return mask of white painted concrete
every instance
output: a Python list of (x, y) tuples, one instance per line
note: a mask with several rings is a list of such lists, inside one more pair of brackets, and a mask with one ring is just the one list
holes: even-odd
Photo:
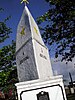
[(16, 84), (18, 96), (18, 100), (37, 100), (37, 94), (42, 91), (48, 92), (49, 96), (49, 99), (52, 100), (67, 100), (66, 97), (63, 83), (62, 76), (57, 76), (53, 77), (49, 80), (42, 80), (44, 81), (38, 80), (25, 82), (21, 82)]
[(51, 63), (50, 60), (48, 50), (45, 46), (43, 46), (35, 40), (33, 38), (33, 42), (32, 40), (33, 44), (34, 52), (36, 64), (38, 72), (39, 78), (42, 79), (48, 79), (49, 77), (49, 80), (51, 76), (52, 77), (53, 76)]
[(25, 6), (22, 16), (18, 25), (17, 31), (16, 44), (16, 62), (17, 66), (18, 78), (20, 82), (34, 80), (39, 79), (43, 80), (44, 79), (48, 79), (53, 76), (52, 68), (49, 55), (48, 50), (48, 49), (45, 45), (41, 37), (41, 35), (37, 24), (31, 14), (27, 7)]

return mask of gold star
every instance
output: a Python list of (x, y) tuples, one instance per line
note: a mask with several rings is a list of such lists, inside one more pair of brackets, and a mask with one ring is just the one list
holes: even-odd
[(21, 4), (24, 2), (29, 4), (28, 0), (21, 0)]
[(25, 31), (24, 33), (25, 28), (23, 27), (20, 33), (22, 36), (25, 35)]
[(36, 27), (34, 27), (35, 32), (38, 34), (38, 29), (37, 31)]

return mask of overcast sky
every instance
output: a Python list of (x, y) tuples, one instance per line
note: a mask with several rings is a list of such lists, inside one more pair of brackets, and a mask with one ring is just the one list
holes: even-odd
[[(58, 59), (51, 58), (51, 60), (53, 71), (55, 75), (63, 75), (64, 80), (66, 80), (67, 84), (71, 81), (70, 80), (69, 71), (71, 73), (73, 80), (74, 82), (75, 80), (75, 67), (74, 63), (75, 61), (75, 57), (71, 63), (70, 61), (67, 65), (65, 61), (62, 62), (60, 61), (57, 62)], [(60, 59), (60, 58), (59, 57), (59, 59)]]

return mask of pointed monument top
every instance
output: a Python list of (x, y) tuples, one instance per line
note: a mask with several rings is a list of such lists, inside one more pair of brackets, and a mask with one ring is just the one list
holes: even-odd
[[(39, 45), (43, 45), (46, 49), (46, 47), (41, 37), (40, 32), (38, 26), (35, 21), (30, 12), (27, 6), (25, 5), (21, 18), (18, 25), (17, 32), (17, 36), (18, 40), (17, 38), (18, 43), (17, 41), (16, 51), (18, 51), (22, 46), (23, 45), (31, 38), (36, 40), (34, 41), (39, 41), (37, 42), (41, 44)], [(22, 0), (23, 2), (27, 2), (27, 0)]]
[[(47, 48), (44, 43), (41, 37), (40, 31), (38, 26), (31, 14), (29, 10), (26, 5), (25, 5), (21, 18), (18, 25), (17, 31), (16, 46), (16, 61), (18, 68), (17, 66), (18, 72), (18, 77), (20, 82), (24, 81), (28, 81), (38, 79), (44, 80), (46, 79), (50, 79), (50, 78), (52, 75), (52, 71), (51, 64), (49, 60), (49, 56)], [(21, 1), (26, 3), (28, 2), (27, 0), (23, 0)]]
[(28, 0), (21, 0), (21, 5), (24, 1), (25, 5), (26, 5), (27, 2), (29, 4)]

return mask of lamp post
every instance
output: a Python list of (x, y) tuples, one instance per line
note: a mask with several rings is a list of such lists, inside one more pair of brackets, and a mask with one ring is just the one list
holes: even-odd
[(69, 85), (71, 85), (70, 89), (72, 94), (74, 93), (74, 89), (72, 76), (70, 72), (69, 71), (70, 81), (71, 79), (71, 84)]

